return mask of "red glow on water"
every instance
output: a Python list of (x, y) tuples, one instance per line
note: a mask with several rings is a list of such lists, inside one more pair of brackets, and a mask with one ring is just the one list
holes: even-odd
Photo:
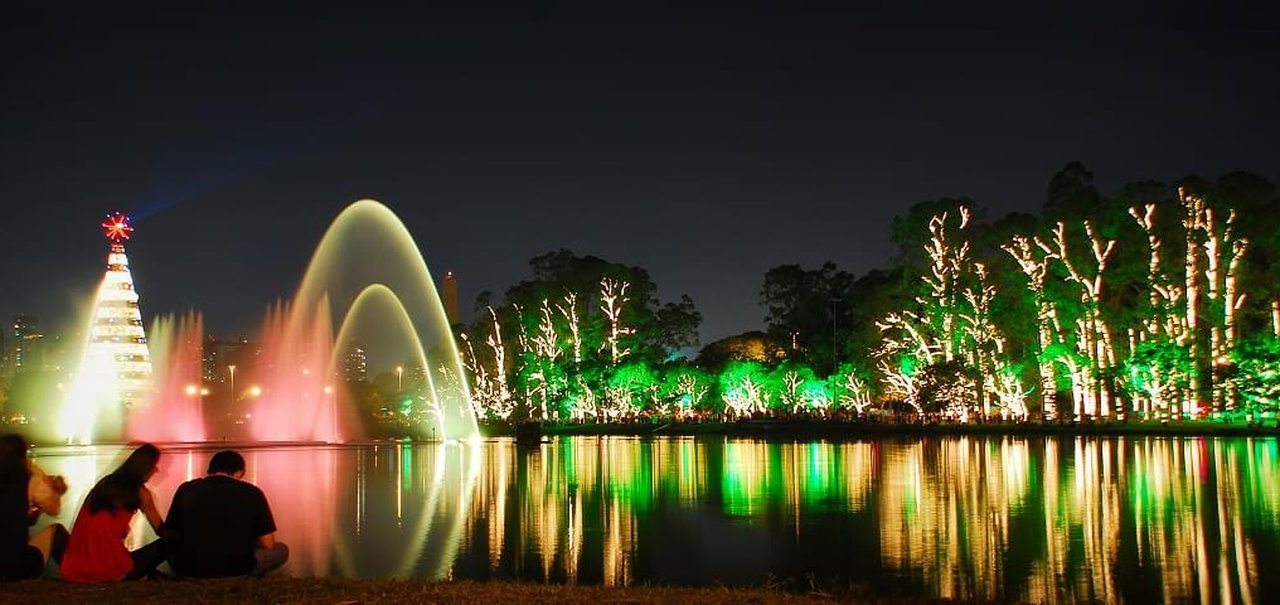
[(335, 525), (349, 512), (340, 511), (338, 493), (351, 489), (351, 479), (356, 474), (348, 456), (341, 465), (336, 451), (328, 448), (279, 449), (263, 456), (256, 451), (245, 452), (247, 460), (246, 479), (260, 487), (267, 498), (277, 525), (277, 538), (288, 544), (290, 549), (288, 573), (294, 576), (325, 576), (334, 573), (333, 556), (344, 558), (345, 549), (341, 545), (341, 536)]
[[(260, 487), (267, 499), (277, 526), (276, 539), (289, 545), (290, 555), (283, 574), (296, 577), (330, 576), (342, 569), (354, 569), (349, 548), (338, 525), (341, 520), (352, 517), (354, 513), (338, 496), (351, 492), (356, 474), (352, 457), (339, 455), (339, 450), (323, 448), (257, 450), (234, 448), (246, 458), (245, 480)], [(206, 476), (208, 462), (214, 451), (166, 451), (161, 460), (160, 471), (149, 484), (157, 496), (162, 513), (167, 515), (172, 505), (172, 496), (183, 482)]]

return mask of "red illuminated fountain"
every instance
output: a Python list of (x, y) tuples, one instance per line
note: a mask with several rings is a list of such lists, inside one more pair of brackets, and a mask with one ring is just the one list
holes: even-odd
[(337, 442), (356, 437), (340, 430), (338, 393), (331, 363), (333, 347), (332, 327), (327, 300), (311, 308), (304, 304), (279, 305), (269, 311), (261, 338), (262, 354), (258, 362), (262, 385), (249, 387), (242, 396), (248, 404), (250, 437), (256, 441), (277, 442)]
[(202, 362), (203, 324), (201, 315), (196, 312), (189, 312), (180, 317), (164, 316), (152, 322), (150, 344), (153, 363), (153, 390), (147, 400), (129, 415), (128, 436), (130, 440), (153, 441), (202, 441), (206, 439), (206, 431), (202, 412), (205, 399), (210, 391), (202, 382)]

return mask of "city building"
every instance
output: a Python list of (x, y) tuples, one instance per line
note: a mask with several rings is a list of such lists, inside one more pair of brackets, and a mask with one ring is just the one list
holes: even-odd
[(244, 337), (228, 340), (223, 340), (210, 335), (205, 340), (202, 361), (202, 372), (207, 383), (239, 384), (244, 385), (250, 384), (256, 372), (261, 353), (261, 345)]
[(448, 323), (452, 326), (460, 324), (458, 284), (457, 280), (453, 273), (449, 270), (444, 277), (442, 287), (442, 301)]
[(358, 341), (352, 340), (347, 345), (343, 355), (343, 364), (342, 368), (344, 380), (349, 383), (362, 383), (366, 381), (368, 377), (367, 358), (366, 351)]
[(201, 360), (201, 379), (205, 384), (220, 383), (224, 381), (219, 372), (219, 368), (216, 348), (217, 340), (213, 335), (205, 335), (202, 345)]
[(41, 344), (42, 350), (44, 371), (64, 376), (74, 370), (75, 360), (73, 356), (78, 353), (75, 343), (80, 340), (76, 338), (68, 338), (57, 334), (50, 336), (46, 336)]
[(10, 375), (15, 375), (27, 372), (38, 372), (44, 370), (44, 335), (40, 332), (37, 318), (31, 315), (19, 314), (14, 317), (11, 328), (9, 341), (8, 368)]

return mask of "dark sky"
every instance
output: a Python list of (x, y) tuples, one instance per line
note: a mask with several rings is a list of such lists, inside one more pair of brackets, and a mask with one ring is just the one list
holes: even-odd
[(703, 342), (763, 325), (757, 292), (769, 266), (830, 260), (857, 273), (890, 263), (889, 222), (913, 203), (943, 196), (969, 195), (993, 214), (1039, 210), (1049, 178), (1068, 161), (1080, 160), (1093, 170), (1104, 192), (1132, 180), (1249, 171), (1280, 179), (1280, 33), (1274, 9), (1211, 9), (1208, 4), (1152, 3), (1146, 10), (1079, 3), (1058, 10), (1030, 2), (1014, 10), (948, 2), (949, 8), (893, 2), (842, 12), (636, 8), (635, 12), (583, 12), (552, 8), (470, 14), (354, 12), (309, 4), (306, 12), (265, 12), (258, 4), (206, 3), (206, 12), (132, 15), (46, 3), (6, 7), (0, 22), (0, 197), (10, 222), (0, 237), (0, 314), (32, 313), (56, 330), (88, 299), (104, 267), (106, 247), (97, 226), (108, 210), (132, 212), (139, 233), (129, 250), (146, 315), (198, 307), (214, 333), (253, 335), (269, 302), (292, 294), (326, 225), (348, 202), (364, 197), (378, 198), (402, 216), (438, 277), (450, 269), (459, 275), (464, 310), (481, 290), (499, 291), (527, 276), (527, 259), (559, 247), (648, 268), (664, 301), (688, 292), (704, 314)]

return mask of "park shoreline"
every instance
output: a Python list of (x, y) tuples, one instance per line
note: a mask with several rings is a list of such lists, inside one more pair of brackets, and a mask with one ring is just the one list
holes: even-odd
[[(540, 437), (577, 436), (663, 437), (723, 437), (789, 439), (843, 439), (938, 436), (1044, 436), (1067, 437), (1083, 436), (1112, 437), (1123, 436), (1148, 437), (1280, 437), (1280, 430), (1276, 426), (1229, 424), (1214, 421), (1158, 422), (1024, 423), (894, 423), (843, 421), (820, 419), (764, 419), (721, 422), (641, 422), (540, 424), (535, 430)], [(484, 437), (515, 437), (517, 430), (515, 425), (504, 423), (483, 423), (480, 428)]]

